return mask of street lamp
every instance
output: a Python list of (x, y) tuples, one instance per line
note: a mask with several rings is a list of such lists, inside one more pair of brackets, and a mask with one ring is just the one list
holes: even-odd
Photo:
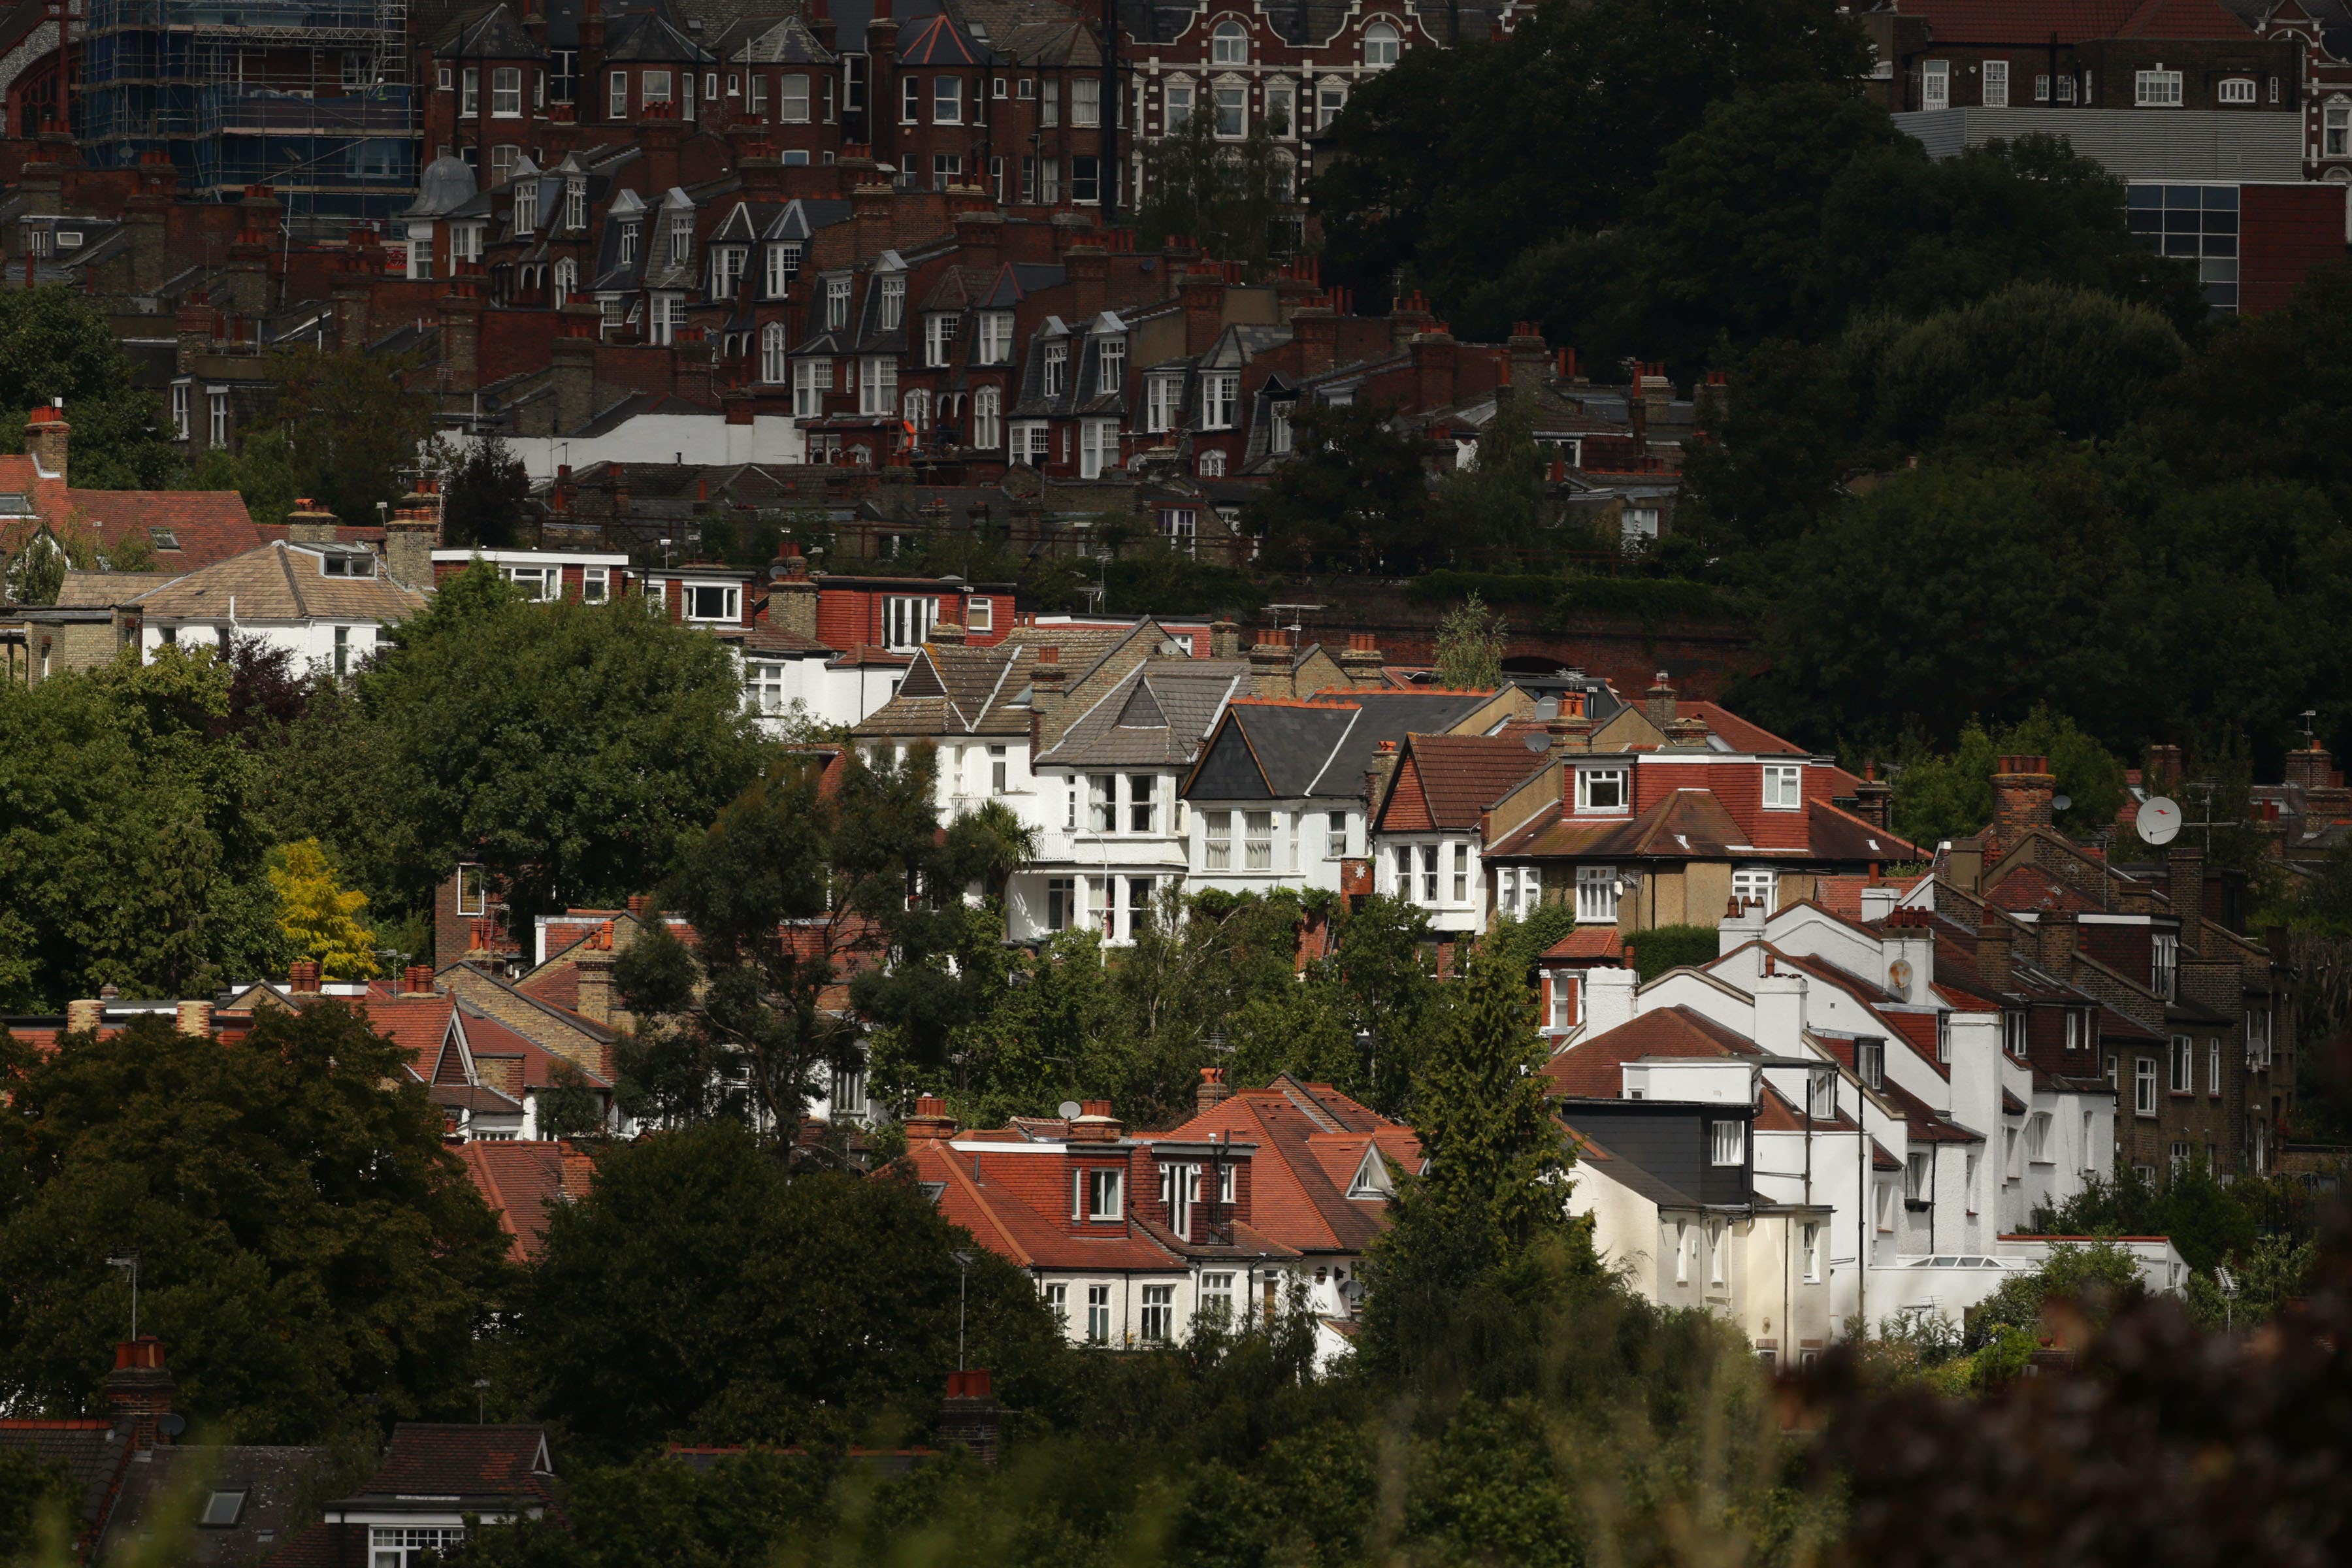
[(965, 1338), (969, 1270), (975, 1259), (974, 1255), (967, 1249), (954, 1249), (950, 1255), (959, 1268), (959, 1329), (958, 1372), (965, 1370)]
[(131, 1329), (131, 1339), (135, 1342), (138, 1338), (138, 1299), (140, 1259), (137, 1253), (131, 1252), (121, 1256), (110, 1257), (107, 1260), (108, 1266), (127, 1270), (130, 1279), (132, 1298)]

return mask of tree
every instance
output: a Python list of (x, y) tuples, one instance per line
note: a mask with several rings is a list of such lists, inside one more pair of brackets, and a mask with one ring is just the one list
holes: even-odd
[(1993, 733), (1973, 721), (1963, 728), (1956, 752), (1939, 754), (1921, 749), (1907, 756), (1895, 774), (1894, 826), (1907, 838), (1931, 851), (1939, 841), (1981, 832), (1993, 819), (1995, 801), (1991, 780), (2002, 756), (2034, 755), (2049, 757), (2060, 794), (2071, 803), (2055, 816), (2058, 828), (2072, 837), (2085, 838), (2111, 827), (2124, 802), (2122, 763), (2065, 717), (2038, 706), (2025, 719)]
[(359, 675), (357, 733), (342, 750), (343, 766), (369, 765), (376, 815), (389, 817), (394, 833), (362, 846), (390, 863), (359, 862), (363, 887), (397, 889), (401, 904), (419, 908), (459, 860), (478, 862), (503, 888), (519, 919), (570, 902), (615, 903), (657, 885), (679, 861), (681, 825), (708, 822), (758, 774), (765, 749), (743, 707), (740, 682), (724, 643), (654, 619), (634, 597), (606, 605), (530, 604), (480, 563), (440, 587), (430, 607), (394, 630), (394, 649)]
[(1511, 393), (1496, 397), (1495, 416), (1479, 436), (1473, 462), (1444, 477), (1431, 502), (1440, 529), (1465, 552), (1499, 566), (1528, 563), (1544, 542), (1544, 505), (1548, 470), (1556, 450), (1535, 440), (1537, 409), (1534, 398)]
[(294, 349), (276, 354), (268, 368), (280, 387), (273, 416), (291, 445), (293, 467), (304, 492), (349, 525), (364, 526), (376, 521), (378, 504), (392, 505), (412, 488), (409, 478), (434, 430), (435, 401), (429, 391), (409, 386), (404, 377), (415, 366), (410, 357), (374, 355), (355, 347), (327, 353)]
[(179, 1033), (171, 1018), (142, 1017), (111, 1037), (68, 1037), (46, 1058), (0, 1039), (0, 1274), (16, 1284), (0, 1301), (0, 1397), (23, 1412), (73, 1415), (93, 1406), (130, 1314), (130, 1280), (108, 1258), (138, 1256), (140, 1328), (169, 1343), (180, 1413), (245, 1442), (300, 1443), (376, 1430), (383, 1420), (469, 1412), (483, 1310), (501, 1286), (508, 1239), (442, 1143), (442, 1116), (406, 1071), (410, 1056), (339, 1002), (321, 1002), (298, 1012), (262, 1008), (247, 1031), (224, 1038)]
[(1318, 570), (1410, 572), (1437, 557), (1439, 544), (1430, 521), (1428, 486), (1416, 440), (1393, 427), (1387, 410), (1367, 404), (1318, 405), (1297, 413), (1297, 456), (1276, 470), (1271, 479), (1244, 510), (1244, 527), (1262, 539), (1268, 559), (1287, 570)]
[(2143, 1291), (2137, 1261), (2127, 1248), (2102, 1239), (2083, 1246), (2063, 1242), (2053, 1244), (2048, 1258), (2032, 1273), (2006, 1279), (1969, 1318), (1969, 1339), (1975, 1345), (1991, 1344), (2007, 1330), (2032, 1336), (2042, 1329), (2045, 1307), (2054, 1301), (2081, 1309), (2099, 1327), (2119, 1305)]
[(1464, 603), (1442, 620), (1436, 633), (1433, 679), (1438, 686), (1459, 690), (1493, 690), (1502, 685), (1502, 660), (1507, 643), (1506, 624), (1500, 616), (1491, 616), (1475, 590)]
[(1219, 139), (1215, 107), (1203, 102), (1176, 132), (1145, 144), (1143, 197), (1137, 213), (1137, 233), (1144, 244), (1158, 247), (1175, 238), (1200, 247), (1202, 254), (1239, 262), (1254, 277), (1296, 250), (1299, 233), (1287, 210), (1296, 183), (1295, 166), (1276, 139), (1288, 134), (1277, 117), (1256, 119), (1238, 142)]
[[(445, 542), (453, 547), (473, 546), (483, 549), (512, 548), (522, 542), (528, 521), (530, 484), (524, 466), (495, 432), (477, 437), (450, 477), (443, 508)], [(764, 565), (764, 560), (746, 564)]]
[[(301, 486), (294, 447), (284, 428), (262, 428), (247, 433), (235, 453), (224, 447), (209, 447), (196, 462), (189, 479), (192, 487), (201, 489), (236, 489), (254, 522), (268, 529), (282, 525), (299, 498)], [(371, 515), (339, 517), (339, 521), (352, 526), (366, 526), (376, 520)]]
[(11, 804), (0, 819), (0, 951), (13, 952), (13, 963), (0, 963), (0, 980), (14, 976), (11, 1007), (58, 1007), (110, 982), (131, 995), (201, 994), (234, 978), (281, 972), (289, 950), (265, 868), (266, 842), (251, 810), (257, 773), (250, 758), (215, 744), (210, 731), (227, 712), (230, 675), (209, 650), (192, 654), (166, 646), (145, 665), (126, 662), (26, 686), (0, 686), (0, 796)]
[(284, 846), (274, 857), (268, 875), (280, 902), (279, 923), (298, 954), (320, 964), (322, 978), (339, 980), (366, 979), (378, 973), (375, 934), (360, 918), (369, 900), (364, 893), (344, 889), (318, 839), (307, 838)]
[[(619, 1459), (666, 1441), (867, 1442), (878, 1417), (927, 1421), (956, 1359), (961, 1282), (967, 1362), (995, 1371), (1001, 1397), (1016, 1405), (1038, 1394), (1059, 1352), (1059, 1332), (1027, 1278), (944, 1220), (919, 1189), (900, 1180), (819, 1172), (792, 1175), (740, 1124), (721, 1120), (614, 1147), (601, 1157), (591, 1194), (551, 1214), (541, 1259), (522, 1293), (514, 1342), (519, 1379), (532, 1411), (555, 1426), (566, 1448), (587, 1458)], [(952, 1254), (960, 1247), (977, 1252), (965, 1281)]]
[(134, 371), (97, 299), (58, 285), (8, 291), (0, 300), (0, 451), (23, 452), (23, 413), (60, 398), (71, 430), (68, 477), (78, 488), (127, 489), (168, 488), (180, 469), (180, 459), (162, 431), (163, 412), (153, 395), (133, 385)]

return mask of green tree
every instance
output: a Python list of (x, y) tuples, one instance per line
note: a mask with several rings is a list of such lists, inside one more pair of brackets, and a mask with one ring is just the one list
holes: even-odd
[(2208, 348), (2167, 391), (2162, 415), (2153, 422), (2155, 440), (2190, 485), (2242, 479), (2273, 479), (2314, 487), (2325, 494), (2337, 517), (2352, 510), (2352, 262), (2334, 261), (2314, 268), (2290, 302), (2278, 310), (2239, 316), (2215, 331)]
[(394, 630), (394, 650), (359, 676), (355, 736), (343, 752), (347, 767), (367, 763), (373, 803), (391, 830), (362, 828), (368, 850), (390, 856), (390, 863), (359, 864), (362, 886), (397, 889), (401, 907), (421, 907), (458, 860), (477, 861), (507, 889), (509, 904), (522, 918), (570, 902), (614, 903), (656, 886), (679, 863), (681, 824), (707, 823), (758, 774), (765, 749), (743, 707), (739, 679), (725, 644), (654, 619), (634, 597), (603, 605), (528, 603), (479, 563), (440, 587), (430, 607)]
[(1367, 404), (1303, 407), (1297, 414), (1297, 457), (1282, 465), (1244, 510), (1244, 528), (1262, 539), (1267, 559), (1286, 569), (1411, 572), (1439, 554), (1439, 540), (1432, 524), (1427, 480), (1415, 438), (1392, 427), (1388, 410)]
[(2039, 706), (2022, 720), (1993, 733), (1973, 720), (1962, 729), (1957, 751), (1943, 754), (1921, 749), (1907, 756), (1895, 774), (1894, 826), (1909, 840), (1931, 850), (1939, 841), (1981, 832), (1993, 819), (1995, 801), (1991, 779), (2002, 756), (2036, 755), (2050, 758), (2058, 793), (2071, 803), (2056, 817), (2056, 826), (2068, 836), (2084, 838), (2111, 827), (2124, 802), (2123, 763), (2066, 718)]
[(2117, 1308), (2144, 1291), (2137, 1262), (2128, 1249), (2111, 1241), (2097, 1240), (2083, 1245), (2063, 1242), (2053, 1244), (2048, 1258), (2032, 1273), (2008, 1279), (1969, 1316), (1968, 1334), (1970, 1344), (1980, 1347), (1999, 1341), (2006, 1331), (2033, 1336), (2042, 1329), (2043, 1308), (2055, 1300), (2082, 1309), (2095, 1326), (2103, 1325)]
[(145, 665), (126, 662), (26, 686), (0, 685), (0, 796), (11, 803), (0, 824), (0, 950), (14, 949), (16, 963), (0, 965), (0, 980), (15, 975), (14, 1007), (58, 1006), (110, 982), (130, 995), (200, 994), (237, 977), (281, 972), (290, 949), (278, 924), (278, 900), (266, 876), (266, 841), (251, 810), (257, 773), (250, 759), (213, 741), (212, 729), (227, 712), (230, 671), (209, 654), (163, 647)]
[(1431, 503), (1439, 526), (1459, 547), (1475, 544), (1475, 553), (1483, 561), (1502, 567), (1530, 561), (1544, 542), (1546, 475), (1555, 450), (1535, 440), (1537, 412), (1534, 398), (1507, 393), (1497, 397), (1495, 416), (1479, 436), (1473, 465), (1444, 476)]
[(1458, 690), (1494, 690), (1502, 684), (1502, 660), (1508, 642), (1506, 624), (1500, 616), (1491, 615), (1475, 591), (1440, 622), (1435, 637), (1434, 680), (1439, 686)]
[(291, 445), (293, 464), (303, 491), (348, 524), (363, 527), (376, 521), (378, 504), (391, 505), (410, 490), (423, 447), (434, 434), (435, 401), (429, 391), (408, 384), (413, 357), (377, 355), (352, 347), (331, 353), (294, 350), (278, 353), (267, 367), (280, 387), (273, 416)]
[(170, 486), (182, 467), (175, 450), (163, 437), (162, 408), (153, 395), (133, 385), (133, 369), (97, 299), (56, 284), (29, 289), (12, 289), (0, 299), (0, 451), (23, 452), (23, 415), (31, 408), (61, 398), (70, 430), (68, 475), (78, 488), (110, 489), (163, 489)]
[[(222, 447), (208, 448), (195, 463), (189, 481), (194, 489), (237, 491), (255, 522), (266, 528), (282, 525), (299, 498), (301, 485), (293, 445), (283, 428), (263, 428), (247, 433), (235, 452)], [(340, 521), (354, 526), (371, 525), (377, 520), (372, 515), (339, 518)]]
[(247, 1031), (223, 1039), (179, 1033), (169, 1017), (140, 1019), (110, 1037), (68, 1037), (43, 1058), (0, 1038), (0, 1272), (17, 1285), (0, 1302), (0, 1395), (17, 1410), (70, 1415), (92, 1407), (131, 1315), (130, 1280), (108, 1258), (137, 1255), (140, 1328), (169, 1342), (180, 1412), (251, 1443), (313, 1442), (403, 1419), (470, 1410), (477, 1333), (503, 1279), (508, 1240), (442, 1143), (442, 1116), (406, 1071), (410, 1055), (338, 1002), (291, 1012), (264, 1008)]
[[(523, 465), (495, 432), (477, 437), (449, 477), (444, 507), (444, 542), (453, 547), (475, 546), (485, 550), (512, 548), (523, 543), (529, 524), (530, 481)], [(766, 559), (742, 563), (765, 566)]]
[[(530, 1408), (556, 1426), (567, 1449), (591, 1459), (619, 1459), (668, 1440), (715, 1442), (872, 1441), (877, 1418), (928, 1421), (957, 1358), (960, 1272), (953, 1252), (974, 1246), (912, 1184), (833, 1173), (792, 1174), (740, 1124), (721, 1120), (614, 1147), (602, 1157), (591, 1194), (551, 1214), (541, 1259), (522, 1292), (514, 1341), (518, 1377)], [(994, 1370), (1003, 1399), (1017, 1406), (1049, 1387), (1061, 1352), (1058, 1331), (1028, 1279), (992, 1253), (976, 1249), (962, 1302), (968, 1362)]]
[(1214, 106), (1203, 101), (1176, 132), (1144, 145), (1144, 195), (1136, 215), (1138, 235), (1146, 245), (1157, 247), (1177, 238), (1198, 247), (1205, 256), (1240, 262), (1253, 277), (1294, 253), (1299, 234), (1288, 206), (1296, 183), (1295, 165), (1277, 140), (1288, 133), (1279, 116), (1256, 118), (1238, 142), (1218, 138)]

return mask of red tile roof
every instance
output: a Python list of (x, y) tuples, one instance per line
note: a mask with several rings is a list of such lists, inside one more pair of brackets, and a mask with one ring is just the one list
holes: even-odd
[(357, 1496), (455, 1495), (462, 1497), (534, 1495), (551, 1500), (551, 1481), (544, 1430), (537, 1426), (512, 1426), (404, 1423), (394, 1427), (391, 1447), (377, 1471)]
[[(158, 569), (177, 573), (195, 570), (258, 547), (268, 542), (236, 491), (153, 491), (85, 489), (41, 477), (31, 456), (0, 454), (0, 493), (26, 494), (40, 515), (0, 523), (0, 559), (12, 559), (47, 521), (53, 531), (66, 530), (69, 521), (86, 530), (104, 551), (129, 538), (152, 549)], [(165, 530), (176, 549), (162, 549), (151, 531)]]
[(1409, 831), (1423, 829), (1467, 830), (1477, 828), (1482, 814), (1548, 764), (1543, 752), (1531, 752), (1520, 740), (1502, 736), (1411, 734), (1380, 825), (1384, 830)]
[(1542, 953), (1539, 962), (1570, 961), (1595, 961), (1604, 963), (1622, 963), (1624, 944), (1622, 933), (1613, 926), (1586, 925), (1576, 928)]
[(1815, 754), (1742, 718), (1712, 701), (1678, 700), (1676, 710), (1680, 716), (1704, 718), (1711, 731), (1737, 751), (1748, 753), (1809, 755)]
[(1574, 1097), (1608, 1099), (1622, 1097), (1622, 1065), (1644, 1058), (1726, 1058), (1761, 1055), (1749, 1039), (1687, 1007), (1675, 1006), (1643, 1012), (1628, 1023), (1582, 1040), (1547, 1061), (1543, 1070), (1557, 1093)]
[(511, 1239), (511, 1249), (517, 1261), (530, 1262), (539, 1257), (551, 1205), (584, 1197), (593, 1181), (593, 1167), (590, 1158), (571, 1145), (554, 1142), (477, 1142), (460, 1144), (455, 1152), (468, 1175)]
[(1252, 1168), (1252, 1227), (1285, 1247), (1301, 1252), (1360, 1251), (1386, 1224), (1385, 1196), (1349, 1197), (1349, 1185), (1370, 1148), (1377, 1144), (1383, 1157), (1408, 1171), (1418, 1171), (1423, 1157), (1412, 1130), (1381, 1116), (1326, 1084), (1308, 1084), (1285, 1075), (1265, 1089), (1243, 1090), (1170, 1131), (1143, 1137), (1196, 1142), (1224, 1135), (1259, 1146)]

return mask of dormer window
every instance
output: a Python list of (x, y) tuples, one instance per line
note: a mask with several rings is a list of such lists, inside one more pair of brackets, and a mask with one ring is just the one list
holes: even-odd
[(906, 279), (902, 275), (880, 279), (877, 329), (885, 331), (898, 329), (903, 321), (906, 293)]
[(513, 209), (514, 230), (518, 236), (530, 235), (535, 230), (537, 220), (538, 191), (536, 180), (526, 180), (515, 187)]
[(1885, 1042), (1882, 1037), (1857, 1038), (1856, 1045), (1856, 1073), (1869, 1089), (1877, 1089), (1884, 1087)]
[(2029, 1014), (2023, 1009), (2004, 1010), (2002, 1016), (2003, 1047), (2013, 1057), (2023, 1058), (2028, 1055), (2029, 1037)]
[(788, 242), (769, 244), (766, 252), (766, 294), (772, 298), (782, 298), (787, 292), (791, 282), (800, 270), (803, 250), (801, 244)]
[(638, 225), (633, 223), (621, 225), (619, 243), (619, 260), (622, 265), (631, 265), (635, 260), (638, 234)]
[(1576, 775), (1577, 810), (1580, 812), (1621, 812), (1629, 808), (1628, 771), (1622, 767), (1579, 769)]
[(1794, 764), (1769, 764), (1762, 769), (1762, 804), (1768, 809), (1798, 809), (1801, 805), (1801, 767)]
[(374, 576), (373, 556), (362, 552), (349, 554), (331, 554), (321, 557), (321, 575), (331, 577), (366, 578)]
[(1056, 342), (1045, 345), (1043, 365), (1043, 393), (1047, 398), (1061, 395), (1066, 389), (1068, 365), (1068, 345), (1066, 342)]
[(694, 219), (691, 212), (673, 215), (670, 226), (670, 262), (673, 267), (685, 265), (691, 257)]
[(1122, 338), (1104, 338), (1098, 345), (1098, 363), (1097, 395), (1106, 396), (1118, 395), (1123, 388), (1127, 350), (1126, 341)]
[(1005, 365), (1011, 363), (1013, 318), (1012, 311), (992, 310), (981, 313), (979, 321), (979, 363), (987, 365)]
[(826, 279), (825, 322), (828, 330), (839, 330), (847, 326), (852, 288), (851, 279), (845, 276)]
[(567, 182), (566, 194), (565, 226), (573, 230), (584, 229), (587, 221), (585, 181), (575, 178)]

